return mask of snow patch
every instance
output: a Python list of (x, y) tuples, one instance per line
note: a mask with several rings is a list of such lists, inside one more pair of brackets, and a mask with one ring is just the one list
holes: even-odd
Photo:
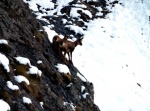
[(86, 99), (89, 94), (90, 93), (85, 93), (81, 96), (85, 99)]
[(78, 8), (87, 8), (87, 6), (83, 4), (74, 4), (73, 6), (77, 7)]
[(7, 87), (11, 89), (12, 90), (19, 90), (19, 87), (16, 85), (12, 85), (14, 84), (10, 81), (7, 81)]
[(29, 59), (24, 57), (22, 57), (18, 56), (20, 57), (15, 57), (15, 58), (20, 64), (27, 65), (28, 64), (30, 66), (29, 71), (26, 72), (29, 74), (36, 74), (40, 76), (41, 76), (42, 72), (35, 66), (32, 66)]
[(82, 8), (72, 8), (70, 12), (70, 16), (74, 18), (79, 18), (81, 15), (78, 13), (76, 12)]
[(81, 92), (82, 94), (85, 90), (85, 86), (81, 86)]
[(31, 102), (30, 98), (25, 97), (21, 98), (23, 99), (23, 103), (30, 104), (32, 104), (32, 100)]
[(37, 4), (41, 6), (42, 6), (41, 9), (46, 8), (53, 9), (54, 8), (54, 4), (55, 3), (51, 2), (51, 0), (45, 0), (41, 2), (41, 0), (36, 0), (36, 5), (34, 0), (27, 1), (29, 0), (24, 0), (24, 2), (29, 3), (30, 9), (32, 9), (34, 11), (38, 11), (38, 9)]
[(100, 13), (102, 10), (102, 8), (100, 7), (96, 7), (96, 8)]
[(40, 60), (36, 62), (38, 63), (36, 64), (40, 64), (44, 63)]
[(86, 77), (84, 77), (79, 73), (77, 73), (77, 75), (83, 82), (87, 82), (88, 81), (84, 78)]
[(19, 83), (25, 82), (28, 86), (30, 84), (28, 79), (26, 77), (19, 75), (18, 76), (14, 76), (15, 80)]
[(27, 71), (28, 74), (35, 75), (36, 74), (40, 76), (42, 75), (42, 71), (38, 69), (38, 68), (34, 66), (30, 66), (29, 71)]
[(64, 102), (63, 105), (65, 106), (69, 105), (70, 107), (71, 105), (72, 111), (76, 111), (76, 105), (75, 107), (73, 103)]
[(72, 83), (71, 83), (66, 86), (66, 87), (70, 87), (74, 84)]
[(40, 106), (43, 108), (44, 103), (42, 102), (40, 102)]
[(90, 17), (91, 19), (92, 17), (92, 15), (90, 11), (81, 9), (82, 8), (71, 8), (70, 15), (71, 17), (75, 18), (79, 18), (81, 16), (78, 12), (79, 10), (83, 11), (81, 12), (84, 13)]
[(62, 15), (62, 13), (60, 12), (63, 7), (69, 5), (69, 3), (73, 1), (74, 0), (57, 0), (56, 5), (57, 3), (57, 8), (56, 9), (57, 15)]
[(85, 33), (85, 32), (81, 27), (74, 25), (67, 25), (64, 27), (66, 27), (71, 30), (75, 32), (75, 34), (79, 34), (84, 35)]
[(0, 53), (0, 64), (3, 65), (4, 69), (8, 72), (10, 72), (9, 65), (9, 59), (4, 55)]
[(8, 45), (8, 44), (7, 40), (3, 39), (0, 39), (0, 44), (3, 44)]
[(63, 24), (66, 24), (67, 22), (67, 20), (66, 19), (62, 19)]
[(60, 73), (64, 73), (65, 74), (69, 73), (70, 75), (70, 70), (69, 69), (66, 65), (62, 64), (58, 64), (54, 66), (58, 69), (58, 70)]
[(10, 107), (9, 104), (4, 101), (5, 100), (0, 99), (0, 111), (10, 111)]
[(92, 18), (92, 15), (90, 11), (88, 10), (83, 10), (81, 11), (90, 17), (88, 18)]
[(53, 30), (51, 30), (49, 26), (43, 26), (48, 35), (49, 40), (52, 44), (52, 40), (55, 35), (59, 35)]
[(30, 60), (29, 59), (24, 57), (18, 56), (19, 57), (15, 57), (15, 58), (20, 64), (27, 65), (31, 66)]

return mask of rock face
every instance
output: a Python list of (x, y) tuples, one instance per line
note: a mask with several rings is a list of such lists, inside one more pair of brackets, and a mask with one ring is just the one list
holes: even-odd
[[(42, 26), (40, 22), (36, 19), (34, 15), (29, 8), (28, 4), (26, 4), (21, 0), (0, 0), (0, 41), (4, 40), (8, 42), (8, 44), (4, 42), (0, 43), (0, 54), (5, 56), (9, 61), (7, 65), (11, 71), (7, 71), (5, 67), (5, 63), (0, 61), (0, 99), (2, 99), (9, 104), (11, 111), (101, 111), (94, 103), (94, 97), (93, 84), (87, 81), (83, 75), (71, 64), (67, 65), (70, 71), (71, 72), (66, 74), (58, 71), (56, 67), (57, 63), (63, 63), (61, 59), (56, 54), (52, 49), (52, 45), (49, 41), (47, 35)], [(29, 85), (24, 79), (22, 82), (18, 82), (15, 78), (20, 76), (26, 77), (29, 82)], [(35, 68), (33, 69), (38, 71), (33, 73), (29, 72), (30, 68)], [(17, 60), (16, 57), (22, 57), (23, 61), (22, 62)], [(15, 85), (19, 87), (19, 89), (10, 89)], [(13, 85), (12, 84), (9, 88), (8, 81), (11, 81)], [(60, 34), (58, 27), (54, 27)], [(63, 9), (62, 11), (66, 12), (69, 9)], [(80, 76), (81, 76), (86, 80), (81, 80)], [(83, 23), (77, 23), (81, 25)], [(28, 62), (24, 60), (29, 60)]]

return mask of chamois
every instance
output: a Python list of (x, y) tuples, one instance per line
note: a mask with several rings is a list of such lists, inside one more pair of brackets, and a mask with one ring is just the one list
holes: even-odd
[(77, 45), (82, 45), (82, 41), (83, 37), (81, 38), (80, 38), (73, 42), (66, 40), (62, 40), (64, 41), (60, 44), (59, 45), (61, 52), (64, 52), (63, 57), (64, 55), (64, 61), (66, 64), (66, 58), (65, 57), (67, 52), (70, 62), (73, 63), (72, 60), (72, 53)]

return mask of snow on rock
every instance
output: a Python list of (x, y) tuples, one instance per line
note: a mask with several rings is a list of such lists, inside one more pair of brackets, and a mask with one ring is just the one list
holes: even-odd
[(77, 73), (77, 75), (83, 82), (87, 82), (88, 81), (84, 78), (86, 77), (84, 77), (79, 73)]
[(42, 72), (42, 71), (38, 69), (38, 68), (34, 66), (30, 66), (29, 71), (26, 72), (29, 74), (34, 74), (32, 75), (36, 74), (40, 76), (41, 76)]
[(4, 55), (0, 53), (0, 64), (3, 65), (4, 69), (8, 72), (10, 72), (9, 63), (9, 59)]
[[(43, 9), (43, 8), (49, 8), (49, 9), (53, 9), (54, 8), (54, 3), (53, 2), (51, 2), (51, 0), (45, 0), (41, 2), (41, 0), (36, 0), (36, 2), (37, 4), (36, 5), (34, 0), (30, 0), (30, 1), (29, 0), (24, 0), (24, 2), (29, 3), (30, 9), (32, 9), (33, 11), (38, 11), (37, 3), (39, 5), (42, 6), (42, 8), (41, 9)], [(43, 7), (44, 6), (44, 7)]]
[(85, 32), (81, 27), (74, 25), (67, 25), (64, 27), (66, 27), (71, 30), (75, 32), (75, 34), (79, 34), (84, 35), (85, 33)]
[(12, 85), (14, 84), (10, 81), (7, 81), (7, 87), (11, 89), (12, 90), (19, 90), (19, 87), (16, 85)]
[(75, 107), (73, 103), (64, 102), (63, 106), (64, 105), (65, 106), (69, 105), (72, 109), (72, 111), (76, 111), (76, 105)]
[(98, 16), (102, 16), (104, 14), (100, 12), (95, 14)]
[(84, 1), (91, 2), (89, 1), (97, 2), (99, 0), (82, 0)]
[(29, 59), (24, 57), (19, 56), (14, 58), (21, 64), (25, 65), (29, 64), (27, 65), (31, 66), (30, 60)]
[(10, 107), (9, 104), (4, 101), (5, 100), (0, 99), (0, 111), (10, 111)]
[(81, 96), (85, 99), (86, 99), (89, 94), (90, 93), (85, 93)]
[(57, 8), (56, 9), (57, 15), (61, 15), (62, 13), (61, 14), (61, 9), (65, 6), (70, 5), (68, 4), (74, 0), (57, 0), (56, 5), (57, 3)]
[(80, 8), (87, 8), (87, 6), (83, 4), (74, 4), (73, 6)]
[(62, 19), (63, 24), (66, 24), (67, 22), (67, 20), (66, 19)]
[(92, 17), (92, 16), (91, 12), (87, 10), (83, 10), (82, 8), (71, 8), (70, 15), (71, 17), (75, 18), (79, 18), (81, 16), (78, 12), (79, 9), (80, 11), (81, 9), (82, 13), (84, 13), (90, 17), (91, 19)]
[(36, 62), (38, 63), (36, 64), (40, 64), (44, 63), (40, 60)]
[(95, 8), (99, 11), (95, 14), (98, 16), (102, 16), (103, 15), (102, 10), (102, 8), (101, 7), (97, 7)]
[(102, 8), (100, 7), (96, 7), (96, 8), (100, 13), (102, 10)]
[(55, 35), (59, 35), (53, 30), (51, 30), (49, 26), (43, 26), (48, 35), (48, 37), (51, 43), (52, 43), (52, 39)]
[(65, 73), (65, 74), (69, 73), (70, 74), (69, 68), (65, 65), (63, 64), (58, 64), (54, 66), (58, 69), (58, 71), (61, 73)]
[(82, 94), (85, 90), (85, 86), (81, 86), (81, 92)]
[(25, 97), (21, 98), (23, 99), (23, 103), (30, 104), (32, 104), (32, 100), (31, 102), (30, 98)]
[(92, 17), (92, 15), (90, 11), (88, 10), (82, 10), (82, 12), (89, 16), (91, 19)]
[(4, 44), (8, 45), (8, 44), (7, 40), (3, 39), (0, 39), (0, 44)]
[(44, 103), (42, 102), (40, 102), (40, 106), (43, 108)]
[[(29, 67), (29, 71), (26, 72), (29, 74), (36, 74), (40, 76), (41, 76), (42, 72), (36, 67), (31, 65), (30, 60), (28, 58), (22, 57), (18, 56), (20, 57), (15, 57), (16, 60), (21, 64), (25, 65), (29, 64), (30, 68)], [(41, 61), (40, 60), (40, 62), (41, 62)]]
[(30, 84), (29, 81), (26, 77), (19, 75), (18, 76), (14, 76), (15, 80), (19, 83), (24, 82), (28, 85)]
[(71, 87), (73, 84), (74, 83), (70, 83), (65, 87)]
[(90, 94), (86, 92), (85, 91), (85, 86), (81, 86), (81, 90), (82, 96), (85, 100), (87, 96), (88, 95)]
[(62, 7), (69, 5), (69, 3), (73, 1), (74, 0), (57, 0), (56, 4), (60, 6), (64, 6)]
[(74, 18), (79, 18), (81, 15), (78, 13), (76, 12), (81, 9), (79, 8), (72, 8), (70, 12), (70, 16)]

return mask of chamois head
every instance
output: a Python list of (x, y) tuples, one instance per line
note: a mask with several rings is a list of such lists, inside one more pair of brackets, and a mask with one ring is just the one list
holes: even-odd
[(78, 45), (82, 45), (82, 41), (83, 37), (78, 38), (75, 42), (75, 47)]

